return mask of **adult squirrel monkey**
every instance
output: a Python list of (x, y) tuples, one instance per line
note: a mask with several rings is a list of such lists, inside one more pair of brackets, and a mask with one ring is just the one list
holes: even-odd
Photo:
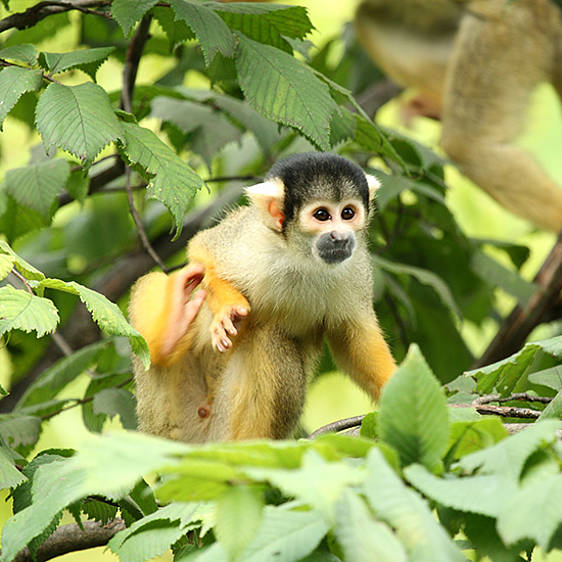
[(409, 104), (412, 112), (442, 118), (442, 146), (461, 171), (510, 211), (543, 228), (557, 232), (562, 229), (562, 189), (531, 155), (515, 143), (524, 128), (527, 109), (534, 89), (542, 82), (550, 82), (562, 99), (562, 8), (551, 0), (363, 0), (356, 13), (355, 22), (358, 37), (371, 57), (398, 84), (416, 89), (419, 95)]
[[(215, 226), (196, 235), (188, 245), (189, 266), (170, 275), (151, 273), (141, 278), (133, 287), (130, 304), (130, 320), (149, 343), (152, 365), (147, 371), (135, 358), (134, 363), (140, 429), (161, 436), (191, 442), (289, 437), (295, 428), (304, 404), (307, 377), (320, 353), (325, 336), (336, 361), (374, 400), (395, 369), (395, 363), (379, 328), (372, 306), (372, 275), (365, 234), (374, 193), (380, 182), (343, 157), (325, 153), (309, 153), (287, 158), (274, 165), (263, 182), (246, 189), (251, 205), (237, 209)], [(200, 282), (202, 290), (191, 293)]]

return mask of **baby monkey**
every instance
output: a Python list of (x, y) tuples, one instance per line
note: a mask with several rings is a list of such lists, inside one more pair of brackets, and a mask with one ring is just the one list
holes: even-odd
[(397, 367), (380, 330), (372, 304), (372, 275), (365, 233), (378, 181), (349, 160), (330, 153), (306, 153), (281, 160), (272, 167), (264, 182), (246, 189), (251, 205), (237, 209), (215, 226), (199, 233), (188, 245), (189, 266), (168, 276), (159, 272), (146, 275), (134, 285), (130, 305), (130, 320), (149, 343), (152, 365), (147, 371), (135, 358), (134, 362), (140, 429), (157, 435), (190, 442), (290, 437), (303, 408), (308, 373), (312, 370), (326, 338), (335, 360), (374, 400)]

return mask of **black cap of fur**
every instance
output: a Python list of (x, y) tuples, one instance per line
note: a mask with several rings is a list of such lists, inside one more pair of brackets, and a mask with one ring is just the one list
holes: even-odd
[(367, 214), (369, 209), (369, 190), (367, 180), (363, 171), (358, 165), (343, 157), (332, 153), (310, 152), (291, 156), (277, 162), (267, 174), (266, 179), (281, 178), (285, 188), (284, 207), (283, 211), (286, 219), (286, 225), (294, 218), (295, 212), (307, 202), (318, 198), (339, 201), (347, 198), (358, 197), (363, 201)]

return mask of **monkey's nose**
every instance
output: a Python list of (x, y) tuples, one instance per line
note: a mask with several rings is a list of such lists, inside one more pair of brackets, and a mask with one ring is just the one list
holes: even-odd
[(330, 239), (335, 242), (340, 241), (344, 241), (348, 238), (347, 234), (342, 233), (338, 231), (331, 231), (329, 234)]

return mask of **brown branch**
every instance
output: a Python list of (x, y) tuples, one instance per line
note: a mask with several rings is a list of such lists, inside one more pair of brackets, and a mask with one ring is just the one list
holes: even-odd
[(84, 531), (76, 524), (71, 524), (62, 526), (56, 529), (53, 534), (46, 539), (38, 549), (35, 559), (27, 547), (18, 553), (18, 555), (14, 558), (14, 562), (40, 562), (52, 559), (70, 552), (79, 551), (106, 545), (112, 537), (120, 531), (126, 528), (125, 522), (121, 518), (116, 518), (104, 525), (100, 522), (94, 521), (87, 521), (83, 522)]
[(471, 404), (461, 405), (468, 407), (474, 407), (479, 414), (496, 415), (503, 417), (508, 417), (526, 419), (536, 419), (540, 416), (542, 412), (535, 409), (506, 406), (498, 406), (487, 404), (478, 404), (475, 403)]
[(359, 426), (365, 417), (365, 415), (357, 416), (336, 421), (321, 427), (313, 432), (309, 436), (309, 440), (314, 438), (328, 433), (337, 432)]
[(537, 402), (547, 404), (553, 401), (551, 397), (534, 396), (526, 392), (519, 392), (521, 393), (516, 393), (503, 397), (498, 394), (493, 394), (485, 395), (475, 399), (471, 404), (477, 405), (488, 404), (492, 402), (505, 403), (505, 402), (522, 400), (520, 401)]
[(358, 103), (368, 115), (374, 115), (379, 108), (401, 92), (404, 89), (387, 79), (383, 79), (383, 80), (376, 82), (360, 93), (356, 98)]
[(551, 310), (559, 306), (560, 298), (560, 293), (562, 289), (562, 233), (558, 238), (553, 248), (535, 277), (534, 281), (538, 288), (535, 294), (524, 307), (517, 305), (501, 325), (496, 335), (484, 353), (473, 365), (473, 369), (498, 361), (516, 352), (522, 347), (532, 330), (547, 318)]
[(107, 16), (102, 12), (95, 12), (87, 9), (90, 7), (99, 7), (111, 5), (109, 0), (74, 0), (70, 1), (44, 1), (32, 6), (23, 12), (12, 14), (0, 20), (0, 33), (9, 29), (14, 28), (21, 30), (34, 25), (43, 19), (49, 16), (73, 10)]
[[(170, 241), (168, 233), (159, 236), (151, 243), (164, 261), (186, 247), (188, 241), (201, 229), (210, 226), (213, 221), (238, 200), (242, 192), (242, 187), (234, 186), (222, 191), (212, 203), (189, 214), (184, 224), (182, 232), (176, 240)], [(119, 259), (113, 268), (99, 278), (92, 288), (114, 301), (123, 296), (137, 278), (146, 273), (153, 267), (153, 261), (144, 251), (136, 250)], [(100, 340), (100, 334), (89, 313), (83, 305), (78, 305), (75, 311), (60, 331), (71, 347), (77, 349)], [(56, 345), (52, 344), (47, 349), (39, 361), (19, 380), (10, 388), (10, 394), (0, 400), (0, 412), (10, 412), (27, 388), (40, 374), (62, 356)]]

